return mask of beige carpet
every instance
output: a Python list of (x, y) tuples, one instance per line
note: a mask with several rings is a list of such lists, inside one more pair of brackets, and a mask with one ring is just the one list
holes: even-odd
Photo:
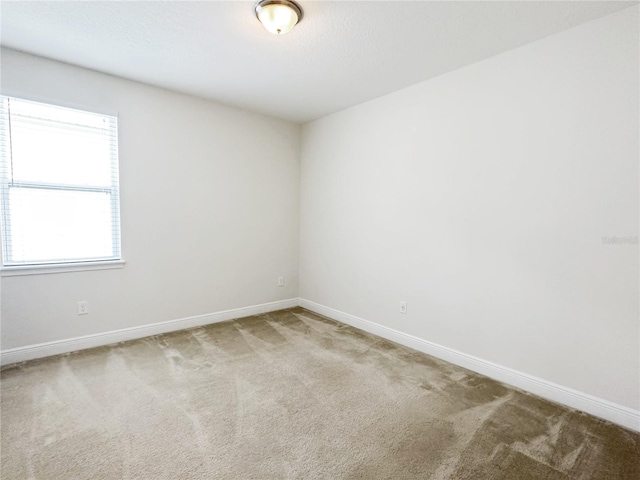
[(515, 390), (465, 370), (298, 308), (5, 367), (2, 371), (1, 426), (2, 479), (86, 480), (91, 479), (465, 479), (473, 480), (568, 479), (638, 480), (640, 476), (640, 435)]

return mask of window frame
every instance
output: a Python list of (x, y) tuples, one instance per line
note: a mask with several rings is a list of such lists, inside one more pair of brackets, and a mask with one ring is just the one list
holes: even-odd
[[(0, 262), (0, 276), (24, 275), (121, 268), (125, 263), (122, 256), (122, 234), (120, 208), (119, 147), (118, 143), (119, 132), (118, 115), (97, 112), (83, 108), (63, 106), (50, 101), (40, 101), (2, 93), (0, 97), (0, 121), (5, 124), (7, 132), (0, 132), (0, 135), (8, 135), (8, 139), (0, 142), (0, 244), (2, 251)], [(107, 186), (97, 186), (76, 184), (33, 181), (16, 181), (10, 178), (10, 169), (13, 162), (11, 148), (11, 129), (10, 106), (11, 100), (70, 110), (102, 116), (113, 122), (110, 128), (114, 133), (110, 139), (114, 144), (110, 154), (111, 184)], [(113, 255), (109, 257), (101, 257), (61, 260), (14, 262), (9, 257), (8, 244), (11, 240), (10, 201), (10, 188), (27, 189), (38, 189), (69, 192), (106, 193), (110, 194), (110, 215), (112, 223), (111, 242)], [(1, 168), (4, 163), (8, 168)]]

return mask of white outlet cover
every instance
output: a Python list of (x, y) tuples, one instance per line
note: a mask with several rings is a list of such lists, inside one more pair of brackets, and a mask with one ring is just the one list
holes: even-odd
[(88, 308), (88, 302), (86, 301), (79, 301), (77, 305), (78, 309), (78, 315), (84, 315), (89, 313)]

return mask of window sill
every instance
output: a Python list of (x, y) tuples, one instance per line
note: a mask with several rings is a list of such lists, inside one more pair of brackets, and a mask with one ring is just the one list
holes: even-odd
[(119, 269), (124, 267), (125, 260), (115, 260), (113, 261), (83, 262), (59, 264), (41, 265), (24, 265), (1, 267), (0, 272), (1, 277), (29, 275), (54, 274), (61, 273), (84, 271), (102, 270), (111, 269)]

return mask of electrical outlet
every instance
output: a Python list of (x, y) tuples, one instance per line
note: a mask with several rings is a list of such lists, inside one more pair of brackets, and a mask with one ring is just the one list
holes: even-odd
[(77, 304), (78, 311), (78, 315), (84, 315), (89, 313), (88, 306), (88, 301), (79, 301)]
[(407, 302), (405, 301), (401, 301), (400, 304), (400, 313), (402, 314), (406, 314), (407, 312)]
[(278, 287), (283, 287), (285, 285), (285, 281), (284, 277), (280, 276), (282, 277), (278, 277)]

